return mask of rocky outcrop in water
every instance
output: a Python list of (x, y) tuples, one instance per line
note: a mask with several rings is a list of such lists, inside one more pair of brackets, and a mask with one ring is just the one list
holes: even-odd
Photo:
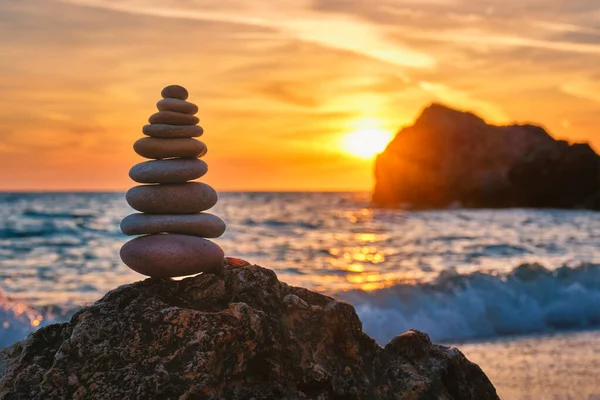
[(383, 349), (362, 332), (362, 326), (352, 306), (329, 297), (279, 282), (274, 272), (239, 260), (227, 259), (223, 276), (204, 274), (179, 281), (155, 278), (120, 287), (106, 294), (101, 300), (75, 314), (70, 322), (43, 327), (23, 341), (0, 351), (0, 399), (224, 399), (498, 399), (494, 387), (478, 366), (468, 361), (458, 349), (432, 344), (426, 334), (411, 330), (395, 338)]
[(473, 114), (454, 110), (434, 103), (425, 109), (413, 125), (401, 130), (376, 161), (376, 184), (373, 196), (375, 205), (390, 207), (437, 208), (452, 206), (493, 208), (498, 207), (574, 208), (587, 208), (600, 209), (600, 157), (586, 144), (572, 144), (552, 138), (542, 127), (530, 125), (493, 126)]

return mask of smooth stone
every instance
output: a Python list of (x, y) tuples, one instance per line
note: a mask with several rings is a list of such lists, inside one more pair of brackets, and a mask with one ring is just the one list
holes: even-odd
[(132, 167), (129, 172), (130, 178), (136, 182), (141, 183), (182, 183), (200, 178), (206, 174), (208, 170), (208, 166), (203, 160), (188, 158), (190, 159), (173, 159), (148, 161), (140, 163)]
[(145, 135), (153, 137), (166, 138), (185, 138), (198, 137), (203, 134), (203, 128), (199, 126), (195, 125), (179, 125), (154, 124), (152, 125), (145, 125), (142, 130)]
[(198, 182), (187, 182), (189, 183), (157, 185), (146, 185), (136, 186), (130, 189), (126, 195), (126, 199), (129, 205), (136, 210), (141, 212), (153, 214), (195, 214), (207, 210), (212, 207), (217, 203), (218, 197), (216, 191), (210, 186), (204, 183)]
[(179, 85), (169, 85), (164, 88), (161, 92), (161, 96), (164, 98), (173, 98), (177, 99), (186, 100), (187, 99), (189, 94), (187, 90), (183, 87)]
[(120, 255), (122, 260), (128, 267), (141, 274), (153, 277), (164, 278), (192, 275), (204, 272), (218, 272), (224, 265), (224, 253), (220, 246), (206, 239), (192, 236), (173, 234), (159, 234), (139, 237), (128, 242), (121, 248)]
[(120, 226), (123, 233), (127, 235), (135, 235), (165, 233), (182, 234), (210, 238), (218, 238), (226, 231), (226, 223), (219, 217), (209, 213), (204, 213), (185, 215), (140, 214), (139, 212), (128, 216), (123, 219)]
[(198, 111), (198, 107), (194, 104), (183, 100), (171, 98), (166, 98), (161, 100), (157, 103), (157, 107), (159, 111), (168, 111), (177, 112), (181, 113), (195, 115)]
[(182, 125), (195, 125), (199, 123), (199, 118), (193, 115), (169, 111), (160, 111), (149, 117), (149, 123), (152, 124)]
[(198, 140), (190, 138), (178, 138), (174, 139), (145, 137), (138, 140), (134, 143), (133, 147), (136, 153), (143, 157), (153, 159), (160, 159), (173, 157), (188, 158), (203, 157), (207, 152), (207, 146), (202, 142)]

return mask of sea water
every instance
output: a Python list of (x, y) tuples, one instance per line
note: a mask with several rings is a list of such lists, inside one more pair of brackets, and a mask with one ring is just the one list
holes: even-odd
[[(218, 205), (211, 211), (225, 219), (229, 229), (218, 241), (228, 256), (236, 256), (274, 270), (282, 281), (316, 290), (353, 303), (363, 323), (363, 330), (383, 345), (396, 335), (411, 328), (426, 331), (434, 341), (458, 345), (470, 359), (480, 364), (505, 399), (600, 399), (600, 261), (600, 212), (522, 209), (506, 210), (450, 210), (416, 211), (373, 209), (367, 193), (222, 193)], [(144, 278), (124, 266), (117, 255), (121, 246), (128, 238), (119, 231), (119, 221), (131, 211), (121, 193), (0, 193), (0, 347), (10, 345), (38, 327), (69, 319), (75, 310), (100, 298), (109, 289)]]

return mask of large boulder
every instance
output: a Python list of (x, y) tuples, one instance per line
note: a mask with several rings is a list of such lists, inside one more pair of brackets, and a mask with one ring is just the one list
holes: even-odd
[(70, 322), (42, 328), (23, 341), (0, 351), (0, 399), (304, 399), (498, 399), (494, 387), (478, 366), (468, 361), (458, 349), (432, 344), (426, 334), (412, 330), (395, 338), (383, 349), (362, 331), (361, 323), (351, 305), (326, 296), (279, 282), (274, 272), (242, 261), (229, 259), (223, 276), (207, 274), (181, 280), (151, 279), (120, 287), (106, 294), (101, 300), (75, 314)]
[(532, 125), (493, 126), (473, 114), (454, 110), (438, 104), (433, 104), (424, 110), (412, 126), (402, 129), (382, 154), (378, 156), (375, 167), (376, 183), (373, 198), (374, 204), (391, 207), (437, 208), (455, 205), (465, 207), (557, 207), (561, 208), (596, 207), (595, 199), (600, 191), (600, 157), (586, 144), (571, 144), (553, 139), (543, 128)]
[(595, 199), (599, 191), (600, 180), (599, 176), (600, 168), (598, 156), (588, 144), (574, 144), (570, 145), (564, 141), (559, 141), (552, 146), (544, 146), (534, 150), (518, 161), (509, 172), (509, 177), (513, 190), (515, 203), (525, 207), (580, 208), (589, 208), (600, 209)]

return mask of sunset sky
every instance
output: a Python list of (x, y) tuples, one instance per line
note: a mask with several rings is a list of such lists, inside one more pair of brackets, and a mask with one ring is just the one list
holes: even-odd
[(131, 149), (159, 98), (162, 87), (173, 82), (188, 87), (191, 101), (199, 105), (210, 172), (205, 180), (219, 190), (370, 190), (373, 184), (372, 157), (360, 157), (351, 139), (361, 134), (390, 135), (411, 122), (428, 103), (437, 102), (475, 112), (493, 123), (527, 122), (540, 123), (556, 137), (589, 142), (600, 150), (600, 2), (596, 0), (413, 0), (278, 0), (1, 0), (0, 13), (0, 190), (124, 190), (132, 185), (126, 171), (141, 159)]

